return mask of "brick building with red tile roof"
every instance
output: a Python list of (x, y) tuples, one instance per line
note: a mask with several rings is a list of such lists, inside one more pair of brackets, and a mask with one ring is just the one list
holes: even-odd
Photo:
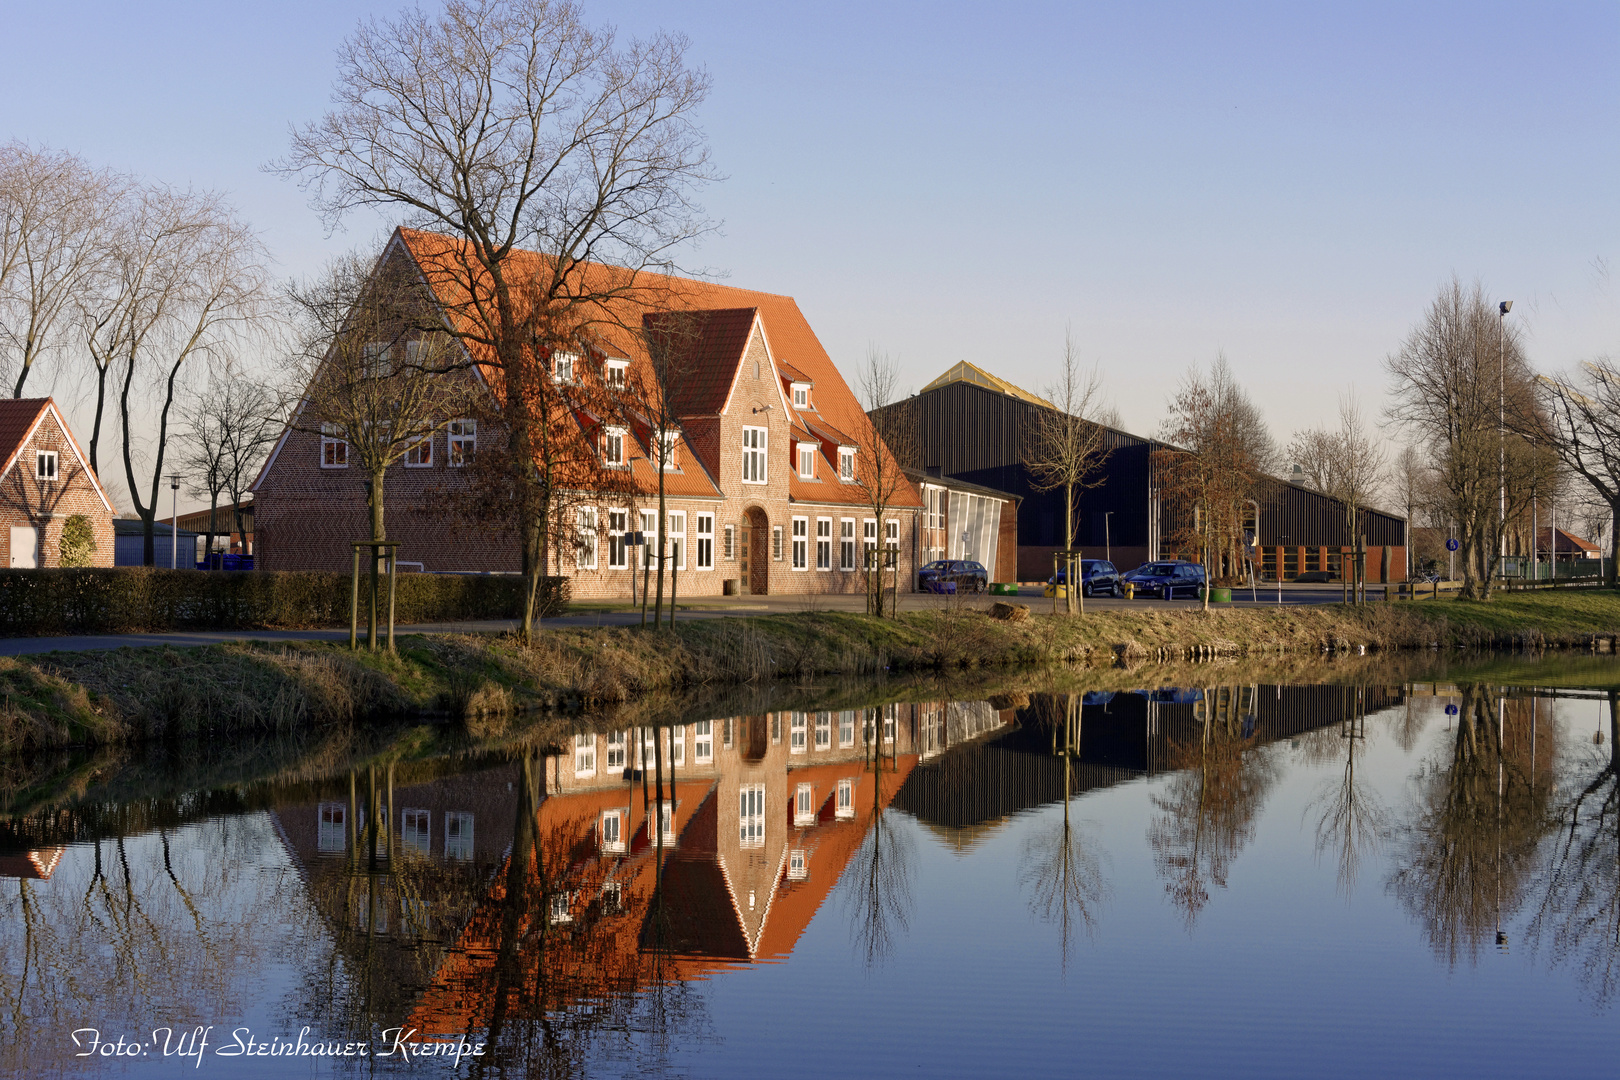
[(0, 565), (15, 568), (54, 567), (61, 565), (61, 533), (69, 518), (81, 514), (90, 524), (95, 546), (89, 565), (112, 566), (114, 558), (113, 506), (52, 398), (0, 399), (0, 543), (6, 546)]
[[(865, 548), (895, 548), (900, 582), (911, 583), (920, 497), (873, 434), (867, 417), (792, 298), (686, 279), (641, 273), (634, 292), (587, 288), (604, 296), (584, 318), (578, 353), (555, 353), (546, 363), (572, 406), (553, 425), (583, 446), (594, 467), (580, 472), (566, 513), (568, 538), (548, 546), (547, 569), (570, 577), (575, 597), (628, 595), (648, 550), (656, 550), (658, 472), (656, 424), (647, 417), (664, 409), (678, 420), (664, 477), (668, 546), (679, 596), (714, 595), (730, 590), (755, 593), (858, 592), (865, 588)], [(346, 569), (351, 542), (369, 536), (363, 476), (334, 459), (321, 435), (294, 422), (280, 438), (254, 486), (257, 556), (263, 569)], [(384, 479), (389, 538), (401, 542), (401, 565), (433, 572), (516, 572), (521, 566), (515, 530), (448, 515), (446, 492), (466, 483), (449, 440), (459, 437), (463, 451), (496, 444), (498, 418), (469, 433), (445, 426), (433, 438), (426, 463), (393, 465)], [(404, 263), (448, 321), (459, 321), (470, 289), (459, 242), (434, 234), (399, 229), (378, 264)], [(669, 400), (632, 404), (622, 388), (651, 385), (649, 347), (667, 348)], [(476, 343), (465, 348), (475, 376), (493, 404), (503, 380)], [(874, 512), (864, 479), (890, 469), (898, 482), (882, 513)], [(542, 273), (545, 260), (533, 252), (515, 252), (506, 272), (511, 279)], [(577, 271), (588, 283), (624, 272), (586, 263)], [(651, 542), (638, 552), (627, 541), (637, 532)], [(875, 446), (883, 461), (878, 470), (867, 459)]]

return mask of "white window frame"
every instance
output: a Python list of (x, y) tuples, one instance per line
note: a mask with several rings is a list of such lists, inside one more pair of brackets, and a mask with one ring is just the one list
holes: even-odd
[(346, 804), (339, 802), (323, 802), (318, 805), (317, 851), (323, 854), (343, 853), (347, 848), (347, 827)]
[(657, 816), (659, 829), (665, 846), (673, 845), (677, 839), (675, 816), (678, 805), (678, 801), (665, 799), (657, 804)]
[(839, 524), (839, 570), (844, 571), (854, 571), (857, 567), (857, 546), (855, 529), (856, 520), (852, 518), (841, 518)]
[(402, 844), (425, 856), (431, 853), (431, 811), (417, 808), (401, 808), (400, 840)]
[(808, 517), (793, 517), (791, 521), (792, 527), (792, 564), (791, 569), (796, 572), (808, 570)]
[(552, 353), (552, 364), (554, 381), (559, 384), (573, 384), (576, 378), (577, 368), (580, 358), (578, 353), (560, 351)]
[(739, 846), (745, 848), (759, 848), (765, 845), (765, 785), (761, 783), (741, 785), (739, 789)]
[(699, 765), (712, 764), (714, 755), (713, 720), (702, 720), (694, 723), (694, 762)]
[(571, 923), (573, 919), (570, 909), (571, 896), (566, 890), (549, 896), (549, 921), (553, 924), (560, 924)]
[(658, 517), (655, 510), (641, 510), (640, 515), (640, 531), (642, 535), (643, 565), (650, 568), (657, 550), (658, 532)]
[(577, 512), (575, 552), (577, 569), (594, 570), (598, 568), (598, 515), (596, 507), (579, 507)]
[(624, 539), (629, 523), (629, 512), (627, 508), (608, 508), (609, 569), (628, 569), (630, 565), (629, 560), (629, 553), (631, 549)]
[(344, 469), (348, 467), (347, 452), (349, 447), (348, 440), (343, 436), (341, 427), (334, 423), (321, 423), (320, 468), (325, 469)]
[(899, 703), (890, 703), (882, 707), (882, 735), (884, 743), (893, 743), (896, 737), (899, 713)]
[(789, 881), (803, 881), (808, 879), (807, 856), (804, 849), (792, 849), (789, 854), (789, 862), (787, 876)]
[(604, 365), (604, 381), (606, 386), (613, 389), (625, 389), (627, 382), (627, 374), (629, 363), (628, 359), (612, 358), (607, 358)]
[(855, 471), (856, 449), (849, 447), (839, 447), (839, 479), (845, 483), (856, 483)]
[(835, 817), (841, 819), (853, 818), (855, 814), (854, 803), (854, 792), (855, 782), (853, 778), (843, 778), (838, 781), (835, 808)]
[(808, 396), (811, 384), (794, 382), (791, 386), (793, 407), (798, 410), (809, 410)]
[(670, 472), (679, 471), (678, 451), (679, 439), (679, 432), (675, 429), (658, 430), (655, 434), (657, 449), (661, 459), (663, 471)]
[(667, 536), (670, 546), (668, 553), (671, 557), (671, 566), (678, 571), (684, 571), (686, 567), (686, 525), (687, 515), (685, 511), (672, 511), (667, 514)]
[(742, 456), (742, 482), (750, 484), (764, 484), (768, 482), (768, 428), (745, 426), (742, 430), (743, 443)]
[(813, 785), (808, 783), (801, 783), (796, 786), (794, 797), (794, 811), (793, 818), (795, 827), (814, 826), (816, 819), (816, 810)]
[(447, 426), (447, 466), (453, 468), (465, 467), (476, 452), (477, 438), (477, 420), (469, 418), (458, 418), (450, 421)]
[(619, 810), (608, 810), (601, 814), (599, 830), (601, 851), (612, 853), (624, 853), (627, 849), (624, 827), (623, 812)]
[(862, 529), (863, 533), (863, 565), (869, 562), (866, 553), (877, 550), (878, 542), (878, 523), (876, 519), (863, 519)]
[(772, 526), (773, 561), (782, 561), (784, 557), (784, 536), (783, 527), (779, 524)]
[(46, 481), (56, 481), (59, 476), (59, 453), (55, 450), (36, 450), (36, 479)]
[(821, 571), (830, 571), (832, 567), (832, 527), (833, 519), (829, 517), (817, 517), (816, 522), (816, 570)]
[(735, 525), (727, 524), (723, 526), (723, 559), (729, 562), (736, 561)]
[(696, 545), (696, 569), (700, 571), (711, 571), (714, 567), (714, 517), (712, 513), (702, 512), (695, 515)]
[(627, 753), (628, 733), (622, 730), (608, 733), (606, 740), (605, 759), (606, 767), (610, 772), (616, 769), (621, 771), (626, 767)]
[(666, 738), (666, 749), (670, 751), (670, 759), (669, 763), (672, 768), (685, 766), (685, 759), (686, 743), (684, 735), (684, 725), (671, 725), (670, 733)]
[(602, 451), (604, 466), (608, 468), (625, 469), (629, 467), (627, 451), (628, 429), (620, 426), (608, 426), (604, 428)]
[(817, 751), (829, 750), (831, 746), (831, 714), (825, 711), (821, 711), (816, 714), (814, 729), (814, 746)]
[(801, 479), (808, 479), (812, 480), (816, 478), (815, 460), (817, 449), (814, 443), (800, 442), (796, 444), (798, 457), (798, 474)]
[(462, 861), (471, 861), (474, 857), (474, 834), (475, 814), (470, 811), (447, 811), (444, 815), (445, 829), (444, 852), (446, 858)]
[(889, 548), (898, 549), (900, 542), (900, 520), (891, 518), (886, 520), (886, 525), (884, 545)]
[(579, 778), (595, 777), (596, 769), (597, 748), (595, 734), (579, 733), (574, 736), (574, 777)]
[(431, 468), (434, 464), (433, 454), (434, 448), (434, 434), (430, 432), (411, 443), (406, 449), (403, 459), (403, 463), (406, 468)]
[(853, 710), (841, 710), (839, 714), (839, 742), (840, 748), (852, 748), (855, 744), (855, 714)]
[(789, 748), (791, 754), (802, 754), (807, 752), (808, 746), (808, 717), (806, 713), (794, 710), (790, 715)]

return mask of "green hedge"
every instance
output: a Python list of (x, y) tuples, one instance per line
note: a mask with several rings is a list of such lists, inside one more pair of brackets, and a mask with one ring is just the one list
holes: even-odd
[[(349, 574), (311, 571), (228, 572), (119, 567), (92, 568), (0, 570), (0, 636), (172, 631), (190, 629), (298, 629), (348, 626), (351, 583)], [(515, 618), (522, 612), (522, 579), (515, 575), (450, 575), (406, 573), (397, 578), (396, 623), (401, 625), (452, 620)], [(541, 612), (546, 615), (560, 614), (568, 607), (569, 585), (567, 578), (551, 577), (542, 581)]]

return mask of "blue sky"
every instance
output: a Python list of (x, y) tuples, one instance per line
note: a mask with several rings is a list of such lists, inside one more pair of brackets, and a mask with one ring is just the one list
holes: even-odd
[[(794, 295), (836, 361), (851, 366), (874, 344), (897, 357), (913, 389), (965, 358), (1039, 392), (1071, 328), (1086, 361), (1097, 361), (1130, 429), (1153, 430), (1180, 373), (1224, 350), (1282, 441), (1297, 427), (1332, 422), (1337, 394), (1353, 384), (1373, 416), (1384, 403), (1383, 361), (1452, 273), (1514, 300), (1535, 362), (1549, 370), (1620, 347), (1611, 265), (1616, 262), (1620, 4), (760, 4), (756, 3), (588, 3), (587, 15), (632, 35), (661, 27), (689, 35), (692, 59), (711, 71), (715, 89), (701, 116), (724, 180), (703, 197), (725, 229), (686, 260), (724, 273), (731, 284)], [(347, 234), (328, 238), (298, 188), (259, 169), (285, 150), (287, 127), (325, 109), (337, 44), (361, 17), (398, 11), (394, 3), (61, 3), (7, 10), (8, 62), (0, 67), (0, 135), (72, 149), (100, 163), (162, 179), (226, 189), (264, 236), (285, 275), (304, 273), (389, 224), (357, 216)]]

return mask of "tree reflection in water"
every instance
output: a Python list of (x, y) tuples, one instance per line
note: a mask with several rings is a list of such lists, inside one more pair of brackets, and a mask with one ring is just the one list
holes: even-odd
[(1266, 795), (1279, 775), (1272, 758), (1258, 751), (1252, 722), (1254, 687), (1205, 688), (1194, 707), (1195, 735), (1192, 739), (1170, 738), (1165, 763), (1176, 771), (1152, 802), (1158, 812), (1147, 830), (1156, 868), (1173, 905), (1183, 913), (1189, 932), (1209, 899), (1211, 886), (1224, 888), (1232, 863), (1252, 837)]
[[(1364, 703), (1366, 694), (1361, 686), (1341, 687), (1343, 720), (1304, 737), (1308, 759), (1343, 761), (1340, 777), (1327, 781), (1305, 812), (1316, 811), (1315, 850), (1318, 858), (1331, 853), (1337, 862), (1337, 887), (1347, 900), (1352, 892), (1364, 861), (1381, 850), (1392, 829), (1392, 815), (1374, 787), (1367, 782), (1364, 768), (1358, 770), (1358, 762), (1366, 753), (1368, 735)], [(1414, 728), (1409, 701), (1406, 714), (1398, 722), (1397, 737), (1404, 743)]]
[(1462, 699), (1448, 758), (1430, 762), (1416, 779), (1415, 802), (1409, 821), (1397, 831), (1399, 841), (1389, 885), (1394, 895), (1419, 922), (1434, 953), (1453, 966), (1463, 959), (1473, 963), (1486, 943), (1508, 944), (1502, 927), (1521, 907), (1536, 875), (1538, 847), (1548, 831), (1554, 783), (1553, 731), (1536, 731), (1539, 718), (1535, 698), (1508, 701), (1484, 685), (1470, 684), (1460, 687)]
[[(1549, 862), (1545, 870), (1539, 905), (1528, 931), (1533, 944), (1546, 943), (1555, 963), (1573, 965), (1600, 1006), (1608, 1004), (1620, 988), (1620, 691), (1610, 689), (1607, 702), (1607, 751), (1596, 741), (1584, 760), (1567, 768), (1572, 780), (1553, 815), (1557, 826)], [(1597, 740), (1604, 735), (1600, 725)]]
[(1020, 881), (1029, 891), (1029, 905), (1034, 915), (1058, 926), (1062, 964), (1066, 967), (1074, 931), (1081, 927), (1089, 937), (1108, 892), (1095, 842), (1072, 817), (1072, 759), (1080, 754), (1083, 711), (1081, 695), (1042, 695), (1036, 702), (1052, 732), (1053, 753), (1063, 760), (1064, 786), (1061, 822), (1031, 834), (1023, 843)]
[(839, 884), (850, 920), (852, 939), (857, 952), (868, 967), (877, 965), (890, 954), (898, 937), (907, 931), (912, 903), (911, 880), (915, 848), (914, 837), (898, 824), (895, 813), (887, 808), (897, 788), (898, 742), (891, 736), (885, 740), (880, 733), (881, 709), (862, 709), (862, 736), (866, 770), (873, 777), (871, 801), (858, 819), (866, 824), (866, 835)]

